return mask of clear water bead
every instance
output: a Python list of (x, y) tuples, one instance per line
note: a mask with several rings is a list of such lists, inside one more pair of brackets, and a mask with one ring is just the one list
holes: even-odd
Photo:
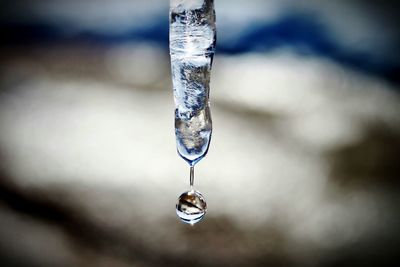
[(198, 222), (203, 218), (205, 214), (207, 209), (207, 205), (205, 200), (203, 196), (200, 192), (193, 190), (185, 192), (180, 196), (176, 205), (176, 212), (179, 218), (184, 222), (192, 225)]

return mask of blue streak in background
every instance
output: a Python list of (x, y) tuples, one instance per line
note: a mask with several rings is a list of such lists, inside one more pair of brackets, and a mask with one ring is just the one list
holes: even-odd
[[(345, 66), (350, 67), (368, 74), (377, 76), (396, 84), (400, 84), (400, 60), (396, 54), (391, 59), (369, 53), (365, 53), (339, 45), (325, 27), (317, 21), (315, 17), (304, 14), (292, 14), (282, 17), (271, 23), (252, 23), (246, 30), (239, 32), (234, 40), (226, 40), (218, 37), (217, 52), (232, 55), (251, 52), (272, 52), (280, 48), (289, 48), (298, 53), (306, 55), (314, 55), (329, 58)], [(144, 24), (141, 28), (128, 31), (122, 34), (90, 32), (80, 32), (72, 36), (68, 36), (64, 34), (69, 25), (53, 25), (46, 23), (1, 23), (0, 28), (3, 36), (1, 46), (10, 45), (21, 45), (41, 43), (72, 42), (82, 41), (108, 45), (112, 45), (135, 41), (156, 43), (168, 50), (169, 45), (168, 30), (168, 17), (159, 15), (151, 24)]]

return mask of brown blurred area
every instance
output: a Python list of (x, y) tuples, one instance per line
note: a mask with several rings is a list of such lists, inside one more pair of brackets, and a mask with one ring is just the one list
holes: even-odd
[(400, 244), (399, 182), (400, 120), (400, 101), (398, 84), (339, 63), (326, 57), (299, 54), (286, 47), (266, 53), (217, 54), (212, 75), (211, 102), (214, 132), (209, 153), (196, 167), (196, 187), (205, 195), (209, 209), (205, 219), (195, 226), (182, 224), (175, 215), (175, 200), (188, 186), (189, 173), (185, 162), (176, 153), (173, 126), (173, 104), (168, 51), (158, 44), (134, 40), (108, 44), (83, 40), (24, 43), (1, 45), (0, 53), (0, 265), (21, 267), (86, 266), (106, 267), (150, 266), (396, 266)]

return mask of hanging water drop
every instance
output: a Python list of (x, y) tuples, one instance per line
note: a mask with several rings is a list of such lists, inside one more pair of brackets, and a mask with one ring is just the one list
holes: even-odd
[(207, 205), (203, 196), (201, 193), (192, 189), (192, 190), (183, 193), (178, 199), (176, 206), (176, 212), (180, 219), (184, 222), (192, 225), (200, 221), (204, 216), (207, 210)]
[(183, 193), (178, 199), (176, 206), (176, 212), (179, 218), (184, 222), (192, 225), (198, 222), (203, 218), (205, 214), (207, 209), (207, 205), (205, 199), (202, 194), (198, 191), (194, 190), (193, 186), (194, 184), (194, 166), (190, 166), (190, 185), (191, 189), (188, 191)]

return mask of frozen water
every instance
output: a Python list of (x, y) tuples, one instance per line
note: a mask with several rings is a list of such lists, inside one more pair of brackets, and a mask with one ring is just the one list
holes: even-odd
[(179, 8), (186, 9), (196, 9), (201, 8), (204, 2), (204, 0), (172, 0), (170, 1), (170, 5), (172, 8), (179, 9)]
[(212, 126), (209, 104), (209, 93), (210, 89), (209, 84), (216, 39), (215, 20), (215, 14), (212, 0), (205, 0), (199, 1), (197, 0), (185, 5), (182, 1), (171, 1), (170, 18), (170, 45), (171, 63), (173, 84), (175, 105), (175, 130), (178, 153), (192, 166), (205, 156), (207, 152), (211, 138)]

